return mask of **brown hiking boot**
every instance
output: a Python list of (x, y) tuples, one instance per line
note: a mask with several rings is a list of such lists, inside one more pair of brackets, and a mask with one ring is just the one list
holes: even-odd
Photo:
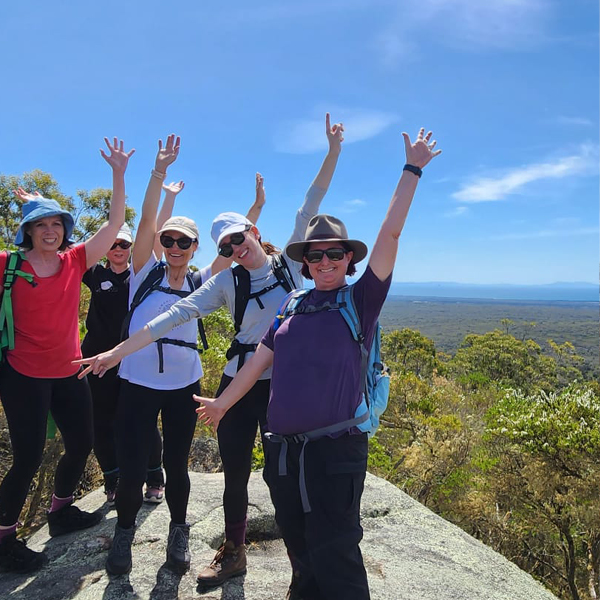
[(217, 552), (211, 564), (200, 572), (197, 578), (197, 583), (207, 587), (214, 586), (218, 586), (228, 579), (235, 576), (241, 575), (246, 573), (246, 553), (244, 544), (235, 548), (232, 541), (226, 541)]

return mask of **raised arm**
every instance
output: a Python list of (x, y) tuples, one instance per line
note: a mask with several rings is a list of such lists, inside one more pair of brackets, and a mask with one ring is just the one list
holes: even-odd
[[(254, 204), (250, 208), (246, 216), (252, 223), (256, 224), (262, 211), (262, 209), (266, 201), (266, 198), (264, 188), (264, 178), (258, 171), (256, 174), (256, 191)], [(233, 258), (226, 258), (217, 254), (211, 265), (211, 275), (213, 276), (231, 266), (233, 262)]]
[(273, 351), (261, 343), (257, 347), (256, 351), (240, 370), (228, 386), (217, 399), (212, 399), (193, 395), (194, 400), (200, 403), (200, 407), (196, 409), (199, 419), (217, 429), (220, 421), (227, 411), (249, 391), (264, 371), (273, 364)]
[[(185, 185), (182, 180), (178, 182), (173, 182), (170, 184), (163, 184), (162, 188), (165, 192), (163, 200), (156, 222), (156, 231), (159, 231), (167, 220), (172, 216), (176, 196), (184, 189)], [(160, 259), (163, 253), (163, 249), (159, 239), (158, 240), (155, 235), (154, 252), (157, 258)]]
[(392, 273), (396, 258), (398, 247), (398, 243), (420, 176), (420, 170), (424, 167), (436, 156), (440, 154), (441, 150), (434, 150), (437, 142), (431, 140), (432, 134), (431, 130), (424, 136), (425, 129), (421, 128), (413, 145), (407, 133), (402, 133), (404, 139), (406, 155), (406, 164), (401, 177), (392, 198), (371, 254), (369, 265), (379, 280), (384, 281)]
[(168, 136), (165, 147), (160, 139), (158, 143), (158, 151), (155, 162), (155, 166), (151, 173), (145, 196), (135, 241), (132, 262), (134, 273), (139, 272), (151, 256), (154, 246), (156, 234), (156, 225), (157, 215), (163, 181), (165, 179), (168, 166), (176, 160), (180, 150), (180, 138), (172, 134)]
[(287, 243), (289, 243), (303, 239), (310, 219), (318, 213), (321, 203), (327, 191), (336, 168), (343, 140), (343, 135), (344, 127), (342, 123), (330, 125), (330, 116), (328, 112), (326, 115), (326, 135), (329, 147), (327, 154), (316, 177), (309, 188), (307, 192), (303, 203), (296, 215), (295, 224), (292, 234)]
[(113, 188), (108, 221), (102, 225), (96, 233), (85, 242), (87, 269), (99, 261), (108, 252), (125, 220), (125, 186), (124, 177), (129, 158), (136, 150), (124, 151), (123, 142), (114, 137), (112, 145), (106, 137), (104, 140), (109, 150), (108, 156), (104, 151), (100, 150), (101, 155), (112, 168), (113, 178)]

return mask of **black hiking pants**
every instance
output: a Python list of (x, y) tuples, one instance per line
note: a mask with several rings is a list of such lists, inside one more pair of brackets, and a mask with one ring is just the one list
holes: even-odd
[(368, 448), (367, 434), (353, 435), (346, 434), (338, 438), (326, 437), (306, 443), (304, 454), (306, 484), (311, 511), (304, 514), (299, 487), (301, 443), (290, 442), (287, 451), (287, 475), (279, 475), (279, 461), (281, 444), (266, 440), (264, 478), (268, 486), (275, 509), (275, 517), (284, 539), (293, 569), (293, 586), (299, 597), (309, 600), (366, 600), (370, 598), (367, 578), (359, 546), (363, 532), (360, 522), (360, 504), (366, 472)]
[[(114, 472), (118, 470), (115, 428), (118, 401), (121, 381), (117, 374), (118, 368), (116, 367), (107, 371), (103, 378), (89, 373), (88, 380), (92, 396), (94, 433), (94, 452), (103, 473)], [(148, 466), (147, 484), (152, 485), (163, 485), (163, 479), (161, 466), (162, 448), (162, 438), (158, 428), (156, 426)]]
[(157, 390), (121, 380), (120, 394), (116, 421), (117, 457), (120, 474), (116, 497), (116, 504), (119, 527), (128, 528), (134, 525), (136, 516), (143, 502), (142, 488), (145, 481), (148, 462), (152, 449), (158, 415), (161, 414), (163, 435), (163, 462), (166, 474), (165, 495), (173, 523), (185, 524), (190, 488), (190, 481), (188, 473), (188, 458), (197, 420), (196, 409), (198, 405), (192, 398), (192, 394), (200, 394), (200, 384), (196, 382), (184, 388), (172, 390)]
[(17, 522), (28, 494), (30, 485), (41, 463), (46, 440), (47, 420), (50, 412), (61, 434), (65, 452), (58, 463), (55, 475), (54, 490), (55, 495), (62, 498), (72, 495), (83, 472), (93, 443), (91, 397), (86, 379), (79, 380), (76, 375), (57, 379), (29, 377), (16, 372), (6, 360), (0, 370), (0, 397), (8, 423), (12, 448), (13, 462), (0, 487), (0, 525), (7, 526)]

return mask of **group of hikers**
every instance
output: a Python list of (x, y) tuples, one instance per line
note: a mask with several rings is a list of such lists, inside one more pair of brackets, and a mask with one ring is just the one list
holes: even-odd
[[(326, 117), (327, 154), (296, 215), (291, 236), (283, 252), (264, 240), (256, 224), (265, 201), (262, 175), (256, 175), (256, 199), (246, 215), (225, 211), (215, 218), (210, 232), (218, 253), (210, 265), (192, 271), (189, 266), (199, 243), (198, 227), (191, 218), (171, 215), (184, 182), (166, 184), (167, 171), (179, 156), (180, 139), (172, 134), (159, 143), (134, 240), (125, 220), (125, 173), (131, 154), (116, 137), (101, 154), (113, 171), (113, 189), (108, 221), (84, 243), (73, 244), (74, 217), (53, 200), (20, 188), (14, 192), (22, 201), (22, 218), (14, 242), (20, 253), (0, 252), (0, 269), (4, 274), (2, 316), (6, 300), (12, 305), (11, 318), (2, 320), (4, 355), (0, 371), (0, 397), (9, 427), (13, 461), (0, 486), (0, 571), (26, 573), (43, 567), (46, 554), (32, 550), (17, 535), (18, 519), (43, 454), (49, 412), (61, 434), (65, 449), (56, 470), (48, 523), (51, 537), (98, 525), (103, 514), (83, 512), (73, 504), (74, 493), (92, 447), (103, 473), (107, 503), (116, 505), (117, 523), (105, 567), (111, 576), (131, 571), (136, 517), (144, 501), (161, 502), (164, 495), (171, 516), (166, 552), (167, 565), (180, 574), (190, 570), (189, 527), (186, 517), (190, 488), (188, 457), (198, 418), (216, 428), (224, 475), (224, 541), (210, 565), (198, 572), (198, 583), (209, 588), (247, 571), (245, 543), (252, 452), (258, 430), (265, 450), (264, 475), (293, 570), (288, 599), (370, 598), (361, 552), (360, 502), (366, 475), (368, 439), (355, 414), (364, 397), (364, 350), (372, 343), (379, 314), (389, 289), (398, 241), (423, 168), (439, 153), (431, 133), (421, 129), (414, 142), (403, 132), (406, 162), (363, 275), (348, 289), (346, 279), (369, 253), (364, 242), (350, 237), (343, 222), (318, 210), (332, 180), (342, 147), (344, 127)], [(226, 305), (236, 330), (215, 400), (201, 396), (202, 367), (197, 344), (207, 344), (201, 318)], [(360, 335), (358, 344), (341, 313), (340, 290), (350, 289)], [(86, 337), (80, 345), (78, 317), (81, 282), (91, 291)], [(305, 278), (315, 282), (312, 290), (300, 293)]]

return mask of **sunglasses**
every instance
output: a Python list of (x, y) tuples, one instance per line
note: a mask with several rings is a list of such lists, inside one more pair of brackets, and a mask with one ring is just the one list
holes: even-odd
[(110, 250), (114, 250), (118, 247), (119, 247), (124, 250), (125, 250), (129, 249), (132, 245), (132, 243), (127, 241), (122, 241), (116, 242), (111, 246)]
[(175, 243), (180, 249), (185, 250), (189, 249), (190, 247), (196, 240), (188, 237), (181, 237), (176, 239), (170, 236), (166, 235), (160, 235), (160, 241), (161, 245), (165, 248), (172, 248)]
[[(223, 244), (219, 247), (218, 254), (226, 258), (230, 258), (233, 254), (233, 249), (232, 245), (240, 246), (245, 240), (245, 232), (238, 232), (230, 234), (230, 243)], [(249, 231), (250, 227), (247, 227), (245, 231)]]
[(329, 248), (324, 250), (318, 249), (310, 250), (305, 252), (304, 255), (308, 263), (312, 263), (312, 264), (320, 262), (323, 258), (324, 255), (327, 255), (328, 259), (335, 261), (339, 261), (343, 259), (348, 250), (341, 248)]

